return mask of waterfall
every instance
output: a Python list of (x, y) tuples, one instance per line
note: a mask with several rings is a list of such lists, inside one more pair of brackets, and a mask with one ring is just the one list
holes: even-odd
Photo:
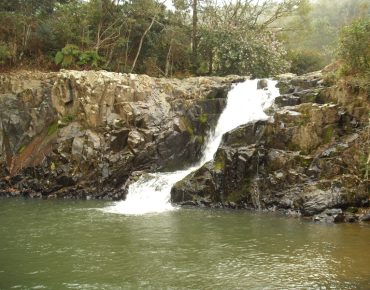
[(206, 162), (211, 160), (221, 142), (222, 135), (240, 125), (245, 124), (251, 121), (266, 119), (267, 117), (264, 111), (271, 106), (275, 98), (280, 93), (276, 87), (276, 81), (269, 80), (267, 88), (257, 90), (257, 84), (258, 80), (248, 80), (242, 83), (235, 84), (228, 94), (227, 102), (226, 106), (219, 119), (215, 130), (209, 134), (201, 160), (195, 165), (186, 169), (173, 172), (150, 173), (142, 175), (137, 181), (129, 186), (126, 200), (117, 202), (113, 205), (103, 209), (106, 212), (131, 215), (139, 215), (149, 213), (158, 213), (175, 209), (169, 201), (172, 186), (193, 171), (199, 168)]

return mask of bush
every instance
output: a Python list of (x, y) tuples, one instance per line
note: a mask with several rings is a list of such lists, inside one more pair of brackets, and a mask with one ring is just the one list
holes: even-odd
[(96, 51), (88, 50), (90, 51), (82, 51), (75, 45), (68, 44), (60, 51), (58, 51), (54, 58), (55, 63), (65, 68), (76, 66), (85, 66), (83, 67), (90, 66), (96, 68), (98, 68), (103, 59)]
[(0, 64), (3, 64), (11, 60), (12, 55), (11, 50), (7, 44), (2, 42), (0, 42)]
[(247, 33), (238, 31), (233, 34), (229, 31), (223, 35), (223, 40), (219, 45), (215, 54), (215, 66), (218, 68), (215, 73), (222, 75), (232, 74), (247, 75), (251, 75), (254, 77), (266, 77), (286, 72), (289, 68), (289, 64), (286, 60), (286, 51), (281, 42), (277, 40), (273, 33), (260, 31), (261, 32)]
[(288, 58), (291, 63), (291, 66), (290, 71), (295, 74), (299, 75), (319, 70), (323, 68), (325, 64), (325, 60), (323, 56), (319, 53), (315, 51), (309, 50), (300, 50), (298, 51), (290, 51), (288, 54)]
[(354, 22), (350, 25), (343, 28), (340, 35), (339, 57), (340, 57), (342, 61), (345, 69), (341, 70), (346, 74), (370, 74), (370, 19), (362, 19)]

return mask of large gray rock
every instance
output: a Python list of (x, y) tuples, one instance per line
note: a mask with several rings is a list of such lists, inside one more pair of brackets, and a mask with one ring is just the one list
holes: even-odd
[(313, 221), (317, 222), (326, 223), (340, 223), (345, 221), (345, 216), (342, 210), (340, 209), (325, 209), (323, 212), (317, 215), (313, 216)]

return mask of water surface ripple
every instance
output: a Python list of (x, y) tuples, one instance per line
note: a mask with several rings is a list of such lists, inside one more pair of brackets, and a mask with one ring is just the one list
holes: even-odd
[(300, 220), (286, 218), (274, 215), (235, 211), (188, 209), (141, 216), (128, 216), (106, 213), (93, 209), (109, 205), (92, 201), (51, 201), (17, 200), (0, 200), (0, 289), (231, 289), (369, 289), (370, 274), (369, 269), (370, 254), (369, 249), (370, 225), (320, 225)]

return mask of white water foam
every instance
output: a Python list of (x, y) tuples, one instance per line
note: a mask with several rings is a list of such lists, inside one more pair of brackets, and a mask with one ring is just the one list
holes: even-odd
[(156, 173), (144, 174), (134, 183), (129, 186), (126, 200), (117, 202), (112, 206), (102, 209), (105, 212), (129, 215), (140, 215), (148, 213), (159, 213), (176, 209), (170, 202), (170, 193), (172, 186), (193, 171), (201, 167), (203, 164), (212, 159), (220, 144), (223, 134), (243, 124), (253, 121), (266, 119), (267, 117), (264, 111), (271, 106), (276, 96), (279, 96), (279, 91), (276, 87), (276, 81), (268, 80), (268, 88), (257, 90), (257, 84), (258, 80), (248, 80), (244, 82), (237, 84), (228, 92), (227, 104), (219, 119), (215, 131), (210, 133), (201, 160), (195, 165), (186, 169), (173, 172)]

